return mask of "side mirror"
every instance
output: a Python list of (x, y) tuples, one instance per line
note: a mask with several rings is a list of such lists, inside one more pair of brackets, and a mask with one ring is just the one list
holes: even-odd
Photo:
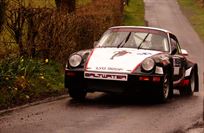
[(94, 41), (93, 47), (96, 47), (98, 45), (98, 41)]
[(181, 54), (185, 56), (188, 56), (188, 54), (187, 50), (183, 49), (181, 49)]
[(173, 48), (171, 52), (171, 55), (175, 55), (177, 52), (177, 48)]

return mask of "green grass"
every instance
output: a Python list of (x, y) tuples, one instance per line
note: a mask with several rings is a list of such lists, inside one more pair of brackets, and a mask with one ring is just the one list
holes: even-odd
[(199, 35), (202, 40), (204, 41), (204, 7), (202, 7), (200, 3), (198, 1), (194, 0), (178, 0), (179, 3), (183, 12), (185, 15), (189, 20), (192, 25)]
[(124, 25), (136, 25), (134, 26), (140, 25), (144, 25), (144, 4), (143, 0), (130, 0), (129, 3), (129, 5), (127, 6), (125, 6), (124, 13)]

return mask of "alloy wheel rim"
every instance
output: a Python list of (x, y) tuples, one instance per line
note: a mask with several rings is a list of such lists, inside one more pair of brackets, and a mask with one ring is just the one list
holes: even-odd
[(191, 86), (191, 91), (194, 92), (195, 88), (195, 79), (194, 74), (191, 78), (190, 84)]
[(168, 98), (169, 88), (169, 83), (166, 75), (164, 79), (163, 93), (164, 98), (167, 99)]

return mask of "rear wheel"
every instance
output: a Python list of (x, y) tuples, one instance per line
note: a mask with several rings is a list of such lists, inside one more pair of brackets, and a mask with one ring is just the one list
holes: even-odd
[(191, 75), (190, 73), (189, 81), (188, 85), (186, 85), (182, 88), (178, 91), (180, 91), (180, 95), (185, 96), (192, 96), (194, 92), (196, 89), (198, 77), (197, 72), (196, 74), (195, 70), (192, 70)]
[(81, 101), (85, 99), (87, 92), (85, 90), (76, 88), (71, 88), (73, 89), (69, 89), (69, 91), (68, 91), (70, 96), (75, 100), (77, 100)]

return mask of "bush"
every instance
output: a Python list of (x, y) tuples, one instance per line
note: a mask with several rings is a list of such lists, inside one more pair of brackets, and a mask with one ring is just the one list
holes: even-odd
[(108, 1), (102, 0), (77, 9), (76, 14), (62, 14), (54, 10), (50, 11), (49, 13), (46, 13), (46, 9), (43, 13), (42, 11), (41, 14), (45, 13), (47, 15), (42, 15), (44, 19), (41, 23), (38, 29), (38, 36), (36, 36), (36, 48), (39, 53), (37, 55), (42, 55), (48, 58), (56, 60), (62, 62), (60, 63), (65, 63), (70, 54), (71, 53), (78, 50), (88, 48), (92, 48), (94, 40), (98, 40), (104, 31), (111, 26), (116, 25), (120, 25), (122, 18), (120, 13), (117, 9), (119, 8), (113, 3), (119, 0), (115, 0), (107, 4)]
[(21, 57), (13, 58), (11, 57), (1, 61), (0, 66), (0, 109), (3, 108), (10, 106), (17, 105), (27, 102), (30, 102), (36, 99), (43, 98), (45, 97), (43, 96), (49, 96), (58, 95), (64, 92), (63, 89), (63, 75), (61, 69), (63, 67), (51, 61), (47, 60), (40, 60), (32, 59)]
[(71, 14), (59, 12), (52, 8), (35, 8), (22, 6), (11, 6), (8, 10), (7, 14), (8, 18), (7, 23), (7, 29), (15, 40), (17, 45), (19, 49), (19, 53), (21, 56), (26, 55), (33, 57), (39, 56), (40, 57), (52, 59), (62, 63), (66, 61), (70, 53), (77, 50), (87, 48), (91, 48), (93, 44), (94, 40), (98, 40), (101, 35), (105, 30), (111, 26), (116, 25), (120, 25), (122, 20), (122, 15), (120, 11), (120, 0), (107, 1), (107, 0), (97, 0), (91, 3), (86, 6), (78, 8), (75, 14)]

